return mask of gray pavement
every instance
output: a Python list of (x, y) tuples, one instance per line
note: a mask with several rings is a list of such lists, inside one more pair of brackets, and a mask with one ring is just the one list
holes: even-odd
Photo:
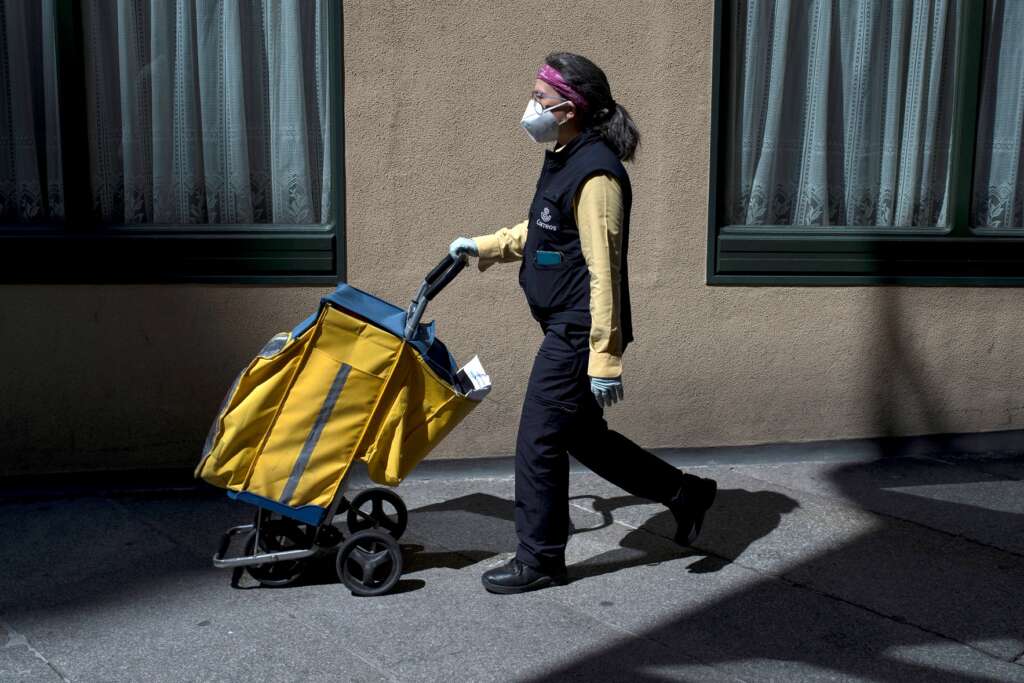
[[(0, 681), (417, 681), (666, 680), (709, 681), (1024, 681), (1024, 458), (1009, 448), (993, 452), (952, 443), (926, 448), (887, 449), (793, 446), (664, 453), (676, 464), (719, 481), (720, 494), (695, 548), (681, 549), (671, 541), (672, 518), (665, 508), (631, 497), (584, 470), (573, 470), (571, 490), (570, 584), (520, 596), (494, 596), (481, 590), (480, 573), (507, 560), (514, 546), (511, 461), (498, 459), (473, 464), (427, 461), (398, 490), (410, 509), (409, 529), (401, 541), (407, 569), (395, 593), (377, 598), (355, 598), (338, 583), (326, 563), (300, 585), (281, 589), (258, 588), (248, 579), (232, 588), (229, 572), (214, 569), (209, 562), (223, 529), (249, 518), (252, 510), (209, 488), (148, 486), (8, 487), (0, 501)], [(351, 492), (368, 482), (354, 474)]]

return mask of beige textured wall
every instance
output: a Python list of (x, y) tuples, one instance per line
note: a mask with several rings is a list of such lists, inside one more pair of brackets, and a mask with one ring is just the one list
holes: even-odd
[[(626, 403), (608, 410), (609, 423), (646, 446), (690, 446), (1010, 428), (1024, 426), (1024, 362), (1014, 350), (1024, 328), (1017, 289), (709, 287), (705, 285), (710, 132), (713, 1), (560, 2), (547, 0), (501, 4), (462, 2), (345, 3), (351, 278), (400, 300), (411, 282), (457, 233), (478, 234), (521, 219), (530, 201), (542, 153), (517, 127), (536, 69), (546, 52), (563, 49), (588, 55), (608, 73), (615, 97), (631, 111), (643, 135), (643, 150), (630, 169), (635, 195), (630, 259), (637, 339), (625, 356)], [(477, 351), (497, 383), (493, 394), (440, 449), (447, 456), (511, 451), (523, 388), (539, 335), (516, 284), (516, 265), (463, 275), (434, 307), (445, 340), (461, 358)], [(390, 270), (395, 276), (380, 282), (378, 274)]]
[[(712, 0), (600, 2), (368, 2), (345, 1), (345, 28), (349, 273), (351, 282), (404, 306), (425, 271), (439, 260), (453, 236), (486, 232), (521, 219), (529, 203), (543, 152), (516, 127), (529, 94), (534, 69), (555, 48), (581, 52), (606, 69), (616, 98), (631, 110), (645, 138), (642, 153), (630, 169), (635, 191), (631, 262), (637, 340), (626, 354), (626, 402), (609, 410), (609, 423), (646, 446), (694, 446), (1024, 427), (1024, 361), (1017, 342), (1024, 334), (1018, 289), (914, 288), (790, 288), (706, 287), (705, 270), (713, 8)], [(0, 286), (0, 329), (5, 362), (0, 367), (0, 473), (192, 465), (214, 411), (233, 376), (274, 332), (290, 328), (316, 305), (321, 287), (171, 286)], [(435, 453), (445, 458), (511, 453), (519, 405), (539, 335), (516, 283), (516, 266), (506, 264), (482, 274), (469, 270), (437, 300), (429, 313), (460, 362), (478, 352), (497, 385), (491, 396)]]

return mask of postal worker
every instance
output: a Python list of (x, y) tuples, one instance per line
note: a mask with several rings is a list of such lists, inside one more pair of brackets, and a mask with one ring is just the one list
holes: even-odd
[(476, 256), (481, 272), (495, 263), (520, 261), (519, 280), (532, 313), (544, 335), (530, 374), (518, 430), (515, 460), (515, 526), (519, 544), (511, 561), (482, 574), (483, 587), (493, 593), (520, 593), (567, 582), (565, 554), (569, 526), (568, 507), (569, 455), (632, 495), (666, 504), (677, 520), (676, 541), (687, 546), (694, 541), (716, 493), (715, 481), (684, 473), (607, 427), (602, 410), (623, 399), (622, 355), (633, 338), (627, 264), (632, 194), (630, 180), (622, 162), (632, 159), (640, 134), (626, 110), (614, 101), (606, 75), (590, 60), (570, 52), (549, 55), (539, 70), (521, 125), (536, 143), (556, 143), (547, 151), (527, 220), (483, 237), (456, 239), (449, 248), (453, 257)]

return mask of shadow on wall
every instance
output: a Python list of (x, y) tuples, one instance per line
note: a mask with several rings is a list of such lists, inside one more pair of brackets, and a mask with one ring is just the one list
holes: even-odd
[[(0, 439), (5, 449), (0, 474), (33, 474), (192, 466), (198, 460), (209, 425), (234, 378), (274, 333), (291, 328), (317, 306), (321, 292), (314, 289), (260, 288), (231, 285), (100, 285), (65, 288), (42, 287), (8, 303), (2, 317), (19, 329), (19, 337), (33, 342), (3, 345), (9, 359), (0, 370)], [(58, 317), (40, 312), (60, 310)]]
[[(914, 327), (906, 324), (905, 312), (901, 303), (902, 289), (897, 287), (875, 287), (872, 292), (877, 325), (869, 339), (865, 355), (874, 364), (873, 383), (866, 397), (872, 409), (872, 420), (875, 426), (873, 435), (883, 437), (897, 437), (908, 433), (929, 434), (944, 434), (952, 431), (942, 422), (940, 408), (934, 404), (939, 389), (929, 381), (927, 357), (923, 350), (929, 347), (925, 344), (914, 344), (917, 338)], [(899, 454), (890, 450), (900, 448), (895, 442), (884, 440), (880, 442), (883, 457)], [(915, 347), (922, 350), (921, 355), (915, 354)]]

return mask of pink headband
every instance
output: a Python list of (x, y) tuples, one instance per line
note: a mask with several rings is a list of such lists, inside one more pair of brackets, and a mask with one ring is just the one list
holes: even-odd
[(582, 111), (587, 108), (587, 102), (585, 98), (574, 90), (564, 79), (560, 73), (553, 67), (545, 63), (539, 68), (536, 78), (552, 86), (561, 96), (570, 101), (576, 106), (577, 110)]

